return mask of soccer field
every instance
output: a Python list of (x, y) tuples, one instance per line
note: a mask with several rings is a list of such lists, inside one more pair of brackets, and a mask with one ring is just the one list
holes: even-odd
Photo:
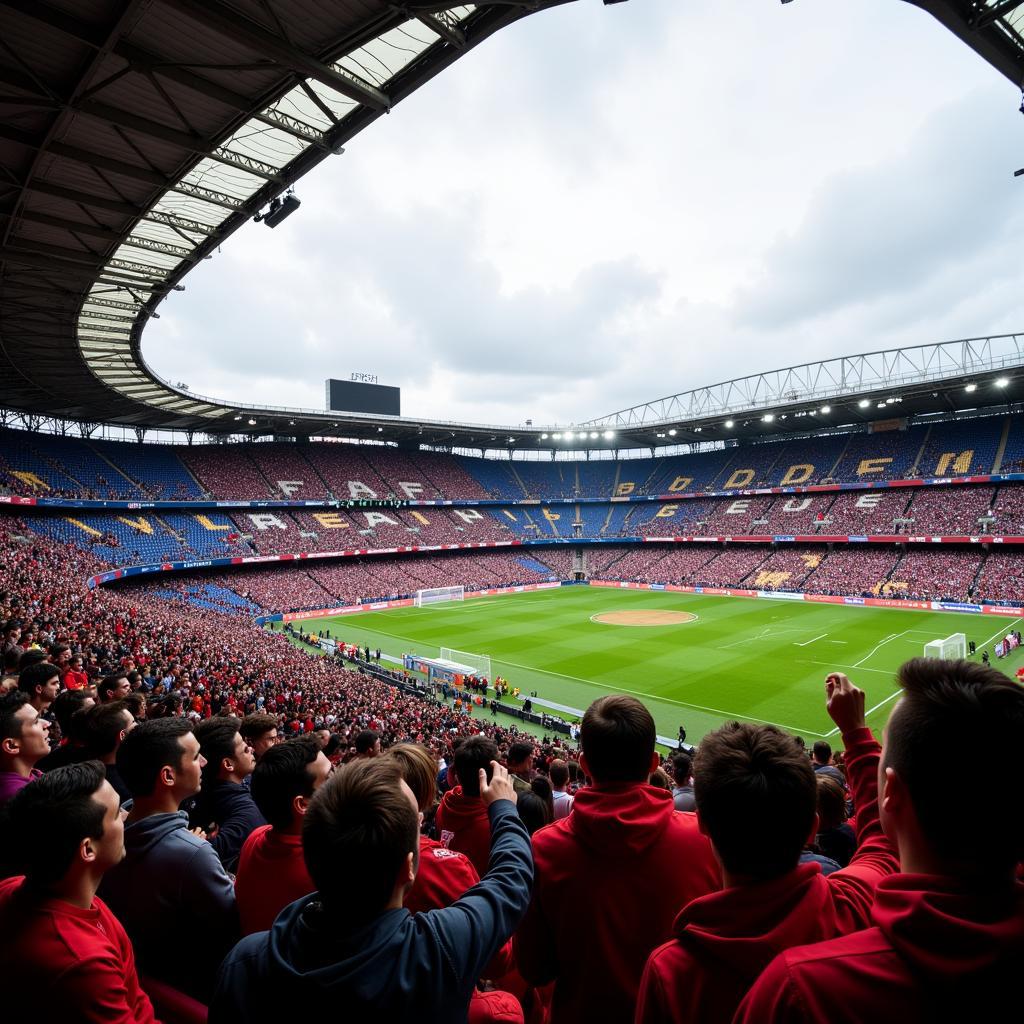
[[(436, 657), (441, 646), (491, 656), (493, 674), (500, 674), (528, 695), (534, 689), (542, 700), (580, 711), (603, 693), (620, 692), (638, 695), (654, 714), (660, 735), (674, 737), (682, 723), (692, 743), (727, 719), (774, 723), (810, 740), (836, 735), (823, 703), (824, 677), (831, 670), (843, 671), (866, 692), (870, 726), (880, 730), (896, 697), (895, 670), (904, 660), (921, 654), (926, 642), (961, 631), (982, 650), (1021, 622), (1003, 617), (900, 610), (589, 587), (573, 587), (303, 621), (306, 632), (329, 628), (332, 639), (379, 649), (396, 657), (409, 653)], [(608, 624), (595, 618), (625, 612), (628, 618), (680, 618), (688, 620), (664, 625)], [(1024, 661), (1024, 646), (995, 665), (1010, 676)]]

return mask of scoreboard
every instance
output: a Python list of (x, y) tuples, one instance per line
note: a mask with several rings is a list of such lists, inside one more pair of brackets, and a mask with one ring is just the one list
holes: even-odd
[(365, 378), (372, 376), (365, 374), (353, 374), (354, 380), (327, 379), (325, 383), (327, 411), (336, 412), (349, 412), (395, 416), (400, 416), (400, 388), (368, 382)]

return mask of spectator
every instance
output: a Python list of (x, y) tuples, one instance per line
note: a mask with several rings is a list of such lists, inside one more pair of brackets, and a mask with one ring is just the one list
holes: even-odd
[(278, 721), (275, 716), (264, 713), (255, 713), (244, 716), (239, 726), (239, 731), (242, 737), (251, 748), (257, 764), (266, 752), (282, 740), (278, 733)]
[(842, 867), (848, 866), (857, 847), (856, 834), (848, 821), (845, 789), (833, 779), (821, 773), (816, 776), (817, 783), (818, 831), (815, 841), (815, 845), (822, 855), (830, 858)]
[(0, 696), (0, 807), (12, 799), (16, 793), (42, 774), (36, 766), (49, 751), (47, 738), (50, 725), (33, 706), (25, 692), (19, 690)]
[(63, 675), (62, 684), (66, 690), (77, 691), (84, 689), (88, 684), (88, 678), (87, 674), (83, 669), (83, 660), (81, 656), (75, 656), (70, 659)]
[(103, 678), (100, 682), (98, 688), (98, 698), (101, 704), (124, 699), (132, 690), (126, 674), (117, 672)]
[(272, 930), (244, 938), (223, 964), (209, 1024), (280, 1020), (295, 1012), (296, 1006), (339, 1006), (354, 1019), (465, 1021), (470, 998), (483, 967), (511, 934), (525, 910), (532, 878), (529, 841), (515, 811), (515, 793), (504, 768), (494, 762), (490, 784), (481, 769), (477, 783), (494, 832), (492, 871), (452, 906), (411, 916), (401, 902), (415, 879), (418, 844), (417, 802), (391, 759), (344, 765), (313, 797), (303, 825), (303, 847), (307, 865), (318, 890), (310, 900), (296, 901), (278, 916)]
[(124, 857), (124, 825), (118, 799), (98, 762), (87, 762), (54, 770), (23, 789), (11, 803), (9, 828), (17, 859), (24, 866), (25, 876), (0, 881), (0, 961), (5, 967), (4, 1013), (7, 1020), (51, 1019), (108, 1024), (113, 1021), (149, 1024), (155, 1020), (152, 1005), (139, 984), (131, 943), (118, 919), (95, 894), (103, 875)]
[(82, 689), (63, 691), (58, 695), (50, 709), (59, 729), (61, 738), (59, 745), (51, 750), (37, 765), (40, 771), (46, 772), (85, 759), (83, 736), (84, 714), (76, 728), (75, 719), (79, 712), (84, 712), (95, 706), (95, 700)]
[(692, 759), (686, 753), (678, 752), (673, 756), (671, 764), (674, 783), (672, 790), (674, 805), (677, 811), (689, 812), (696, 810), (692, 773)]
[(491, 762), (497, 759), (497, 747), (493, 740), (482, 735), (466, 738), (455, 748), (454, 762), (449, 772), (455, 776), (456, 785), (444, 795), (436, 815), (436, 827), (441, 843), (450, 849), (466, 854), (480, 876), (486, 873), (490, 855), (491, 834), (488, 810), (481, 796), (477, 781), (480, 771), (488, 772)]
[(517, 810), (531, 837), (540, 829), (550, 824), (553, 820), (551, 808), (547, 802), (531, 788), (519, 795)]
[(824, 775), (831, 778), (845, 788), (845, 779), (842, 773), (833, 763), (832, 750), (830, 744), (823, 740), (818, 740), (812, 745), (812, 766), (815, 773)]
[(724, 887), (685, 906), (674, 924), (674, 938), (652, 953), (643, 976), (636, 1014), (637, 1023), (686, 1022), (713, 1024), (730, 1019), (748, 989), (775, 954), (798, 943), (845, 934), (867, 925), (877, 883), (897, 869), (896, 855), (880, 829), (878, 805), (879, 746), (864, 723), (864, 694), (839, 673), (828, 676), (828, 712), (842, 733), (857, 806), (860, 847), (851, 867), (824, 878), (817, 863), (799, 863), (802, 847), (817, 828), (817, 778), (806, 756), (791, 736), (773, 726), (731, 722), (703, 738), (697, 757), (696, 800), (702, 828), (708, 834), (722, 868)]
[(114, 788), (122, 802), (131, 799), (132, 794), (122, 777), (116, 763), (118, 749), (128, 733), (134, 728), (135, 721), (122, 700), (95, 706), (83, 712), (80, 735), (83, 745), (82, 753), (85, 759), (96, 759), (103, 763), (107, 780)]
[(646, 781), (660, 761), (655, 750), (656, 729), (649, 711), (634, 697), (611, 695), (593, 702), (581, 723), (582, 768), (595, 784), (577, 793), (571, 814), (533, 836), (536, 878), (531, 906), (514, 943), (520, 971), (527, 981), (538, 986), (554, 982), (551, 1021), (629, 1020), (632, 1016), (646, 958), (655, 946), (668, 939), (676, 912), (692, 899), (719, 888), (720, 874), (707, 839), (699, 831), (696, 816), (675, 812), (670, 792), (653, 788)]
[[(970, 662), (915, 658), (902, 666), (897, 676), (903, 692), (888, 720), (879, 776), (881, 823), (899, 854), (901, 872), (879, 884), (871, 914), (874, 927), (815, 945), (796, 947), (776, 957), (751, 989), (736, 1015), (739, 1022), (868, 1020), (906, 1024), (992, 1017), (1003, 1014), (1018, 1000), (1020, 956), (1024, 950), (1024, 888), (1015, 881), (1024, 850), (1024, 804), (1017, 776), (1019, 751), (1024, 740), (1024, 690), (1001, 673)], [(984, 751), (984, 781), (969, 771), (950, 773), (939, 770), (953, 750)]]
[(202, 772), (202, 786), (189, 814), (191, 826), (201, 828), (210, 835), (209, 841), (228, 871), (234, 870), (243, 844), (254, 829), (266, 823), (253, 800), (248, 788), (241, 785), (256, 765), (251, 749), (239, 733), (237, 718), (219, 717), (200, 722), (194, 729), (206, 762)]
[(198, 742), (187, 719), (161, 718), (141, 723), (125, 737), (118, 752), (117, 765), (132, 796), (125, 831), (126, 858), (104, 877), (100, 893), (127, 929), (144, 972), (206, 1003), (210, 999), (217, 966), (239, 936), (234, 890), (230, 879), (209, 842), (189, 829), (187, 815), (178, 809), (183, 801), (198, 793), (204, 762)]
[(375, 730), (363, 730), (357, 736), (355, 742), (356, 757), (364, 759), (371, 759), (381, 755), (381, 743), (380, 736)]
[(45, 661), (38, 661), (24, 668), (19, 672), (18, 689), (26, 693), (33, 708), (40, 712), (45, 712), (55, 700), (60, 688), (60, 672), (57, 666)]
[(304, 862), (301, 843), (302, 822), (312, 796), (328, 778), (333, 768), (314, 737), (302, 737), (269, 747), (257, 764), (252, 776), (251, 792), (258, 809), (269, 824), (256, 828), (245, 841), (241, 852), (236, 880), (236, 892), (243, 936), (269, 929), (278, 913), (286, 906), (315, 890)]
[(549, 769), (549, 776), (552, 787), (552, 793), (554, 817), (556, 821), (566, 817), (571, 811), (574, 797), (567, 792), (569, 777), (569, 770), (566, 762), (561, 759), (556, 759), (551, 762)]
[(509, 748), (507, 764), (516, 792), (520, 795), (530, 791), (530, 786), (533, 776), (533, 770), (534, 744), (527, 742), (514, 742)]

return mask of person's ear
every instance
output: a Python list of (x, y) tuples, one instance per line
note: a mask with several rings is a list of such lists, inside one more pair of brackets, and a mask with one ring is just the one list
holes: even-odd
[(415, 853), (411, 851), (406, 856), (405, 868), (407, 884), (411, 886), (414, 883), (416, 876)]
[(820, 815), (816, 812), (814, 815), (809, 835), (805, 841), (805, 845), (812, 845), (815, 841), (820, 825)]
[(659, 768), (661, 763), (660, 757), (657, 751), (653, 751), (651, 757), (651, 763), (649, 771), (650, 775)]
[(159, 779), (162, 784), (168, 787), (174, 786), (176, 779), (176, 774), (174, 769), (170, 766), (163, 766), (160, 771)]
[(233, 758), (223, 758), (221, 765), (221, 770), (224, 771), (233, 773), (235, 769), (234, 761)]
[(306, 812), (309, 806), (310, 798), (302, 795), (297, 795), (293, 798), (291, 806), (293, 814), (302, 817)]
[(908, 794), (902, 780), (892, 767), (886, 767), (882, 791), (880, 795), (880, 806), (889, 816), (900, 815), (906, 807)]
[(20, 749), (20, 743), (18, 738), (12, 737), (6, 737), (0, 744), (0, 748), (7, 756), (16, 756)]
[(78, 851), (79, 859), (85, 863), (91, 863), (95, 861), (97, 856), (97, 852), (92, 838), (87, 837), (82, 840), (79, 846)]

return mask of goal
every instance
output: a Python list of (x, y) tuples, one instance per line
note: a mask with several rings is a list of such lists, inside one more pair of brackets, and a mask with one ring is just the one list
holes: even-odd
[(924, 656), (929, 658), (950, 659), (964, 659), (967, 655), (966, 637), (964, 633), (956, 633), (944, 639), (939, 639), (931, 641), (924, 646)]
[(414, 606), (421, 607), (431, 604), (453, 601), (464, 601), (465, 590), (464, 586), (453, 586), (440, 588), (422, 589), (415, 592), (414, 599)]
[(446, 661), (469, 667), (473, 669), (476, 676), (492, 679), (491, 672), (491, 660), (489, 656), (460, 651), (451, 648), (441, 647), (438, 660)]

